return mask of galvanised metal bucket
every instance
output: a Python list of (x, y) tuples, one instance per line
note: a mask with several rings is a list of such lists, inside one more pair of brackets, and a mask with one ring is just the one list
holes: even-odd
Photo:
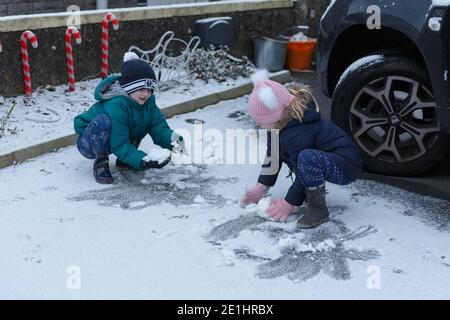
[(254, 51), (255, 63), (256, 67), (261, 69), (264, 68), (271, 72), (278, 71), (284, 69), (285, 62), (288, 44), (288, 41), (284, 40), (273, 39), (265, 37), (257, 38), (253, 40), (254, 47)]

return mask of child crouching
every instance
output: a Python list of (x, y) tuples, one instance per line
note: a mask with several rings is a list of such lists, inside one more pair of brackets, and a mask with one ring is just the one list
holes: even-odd
[[(98, 102), (85, 112), (77, 116), (74, 120), (75, 131), (78, 135), (77, 146), (80, 153), (88, 159), (94, 159), (93, 172), (95, 180), (99, 183), (106, 184), (114, 183), (109, 166), (109, 154), (113, 153), (117, 156), (116, 169), (121, 170), (142, 170), (152, 168), (161, 168), (170, 163), (173, 144), (177, 143), (183, 146), (183, 138), (170, 129), (163, 114), (156, 105), (154, 94), (156, 82), (155, 74), (151, 67), (134, 53), (126, 53), (120, 76), (109, 76), (100, 83), (95, 90), (95, 97)], [(154, 143), (164, 149), (147, 153), (138, 149), (141, 141), (149, 133)]]
[[(341, 185), (349, 184), (359, 178), (362, 168), (362, 158), (359, 150), (351, 137), (341, 129), (326, 119), (321, 118), (318, 105), (312, 94), (305, 88), (299, 87), (288, 89), (282, 85), (268, 79), (267, 70), (257, 72), (253, 77), (254, 89), (249, 100), (248, 111), (252, 118), (265, 129), (277, 131), (268, 133), (267, 161), (263, 166), (261, 174), (256, 185), (247, 191), (241, 199), (242, 206), (252, 203), (258, 203), (276, 182), (282, 163), (287, 163), (291, 173), (295, 173), (295, 180), (284, 198), (272, 200), (267, 212), (268, 216), (277, 221), (284, 221), (292, 212), (300, 210), (301, 215), (296, 224), (302, 228), (311, 228), (316, 227), (329, 219), (329, 214), (325, 199), (325, 181)], [(267, 168), (272, 166), (274, 161), (278, 162), (277, 170), (267, 173)], [(272, 152), (273, 142), (279, 147)], [(306, 199), (307, 207), (300, 207)]]

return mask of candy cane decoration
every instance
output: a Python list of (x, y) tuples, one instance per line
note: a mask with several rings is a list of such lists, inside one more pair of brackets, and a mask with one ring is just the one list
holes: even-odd
[(30, 97), (32, 92), (31, 82), (31, 78), (29, 61), (27, 41), (29, 39), (33, 48), (38, 48), (38, 43), (37, 38), (33, 32), (27, 30), (22, 33), (20, 40), (20, 44), (22, 63), (23, 71), (23, 75), (25, 86), (25, 94)]
[(79, 31), (76, 27), (72, 26), (69, 26), (66, 31), (65, 37), (66, 51), (67, 70), (68, 74), (69, 87), (69, 91), (71, 92), (75, 91), (75, 80), (74, 67), (72, 49), (72, 34), (77, 44), (81, 44), (81, 36)]
[(112, 13), (107, 13), (102, 20), (102, 74), (102, 78), (103, 78), (107, 77), (108, 69), (109, 49), (109, 45), (108, 24), (110, 22), (112, 22), (113, 28), (114, 30), (118, 30), (119, 26), (118, 20), (116, 16)]

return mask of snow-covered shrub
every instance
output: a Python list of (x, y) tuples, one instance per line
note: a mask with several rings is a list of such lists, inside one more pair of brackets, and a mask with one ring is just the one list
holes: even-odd
[(200, 48), (196, 49), (191, 59), (189, 67), (190, 73), (193, 78), (205, 80), (206, 82), (210, 79), (214, 79), (220, 82), (222, 82), (228, 79), (236, 79), (240, 77), (247, 77), (254, 72), (255, 67), (251, 61), (245, 56), (239, 59), (229, 54), (229, 49), (226, 47), (222, 47), (218, 49), (212, 48), (208, 49)]

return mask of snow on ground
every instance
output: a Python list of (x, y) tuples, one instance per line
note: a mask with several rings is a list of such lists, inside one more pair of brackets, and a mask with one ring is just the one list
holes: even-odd
[[(76, 89), (74, 93), (67, 92), (67, 84), (55, 87), (38, 88), (33, 92), (32, 99), (28, 99), (24, 96), (10, 98), (0, 97), (0, 120), (4, 117), (15, 102), (16, 105), (7, 124), (6, 129), (13, 130), (14, 134), (5, 129), (5, 135), (0, 137), (0, 155), (6, 154), (19, 149), (31, 146), (51, 140), (69, 135), (74, 133), (73, 124), (74, 117), (88, 109), (95, 102), (94, 91), (101, 79), (76, 82)], [(194, 80), (191, 85), (186, 84), (167, 90), (156, 93), (157, 104), (160, 109), (198, 97), (238, 86), (251, 81), (245, 77), (221, 83), (211, 79), (208, 83), (200, 80)]]
[[(403, 298), (448, 299), (450, 283), (450, 207), (448, 202), (416, 195), (374, 182), (359, 181), (349, 186), (327, 185), (331, 221), (316, 229), (303, 231), (297, 230), (293, 218), (284, 224), (268, 221), (263, 213), (269, 199), (243, 209), (239, 207), (238, 200), (245, 188), (255, 182), (259, 172), (259, 165), (181, 165), (143, 172), (117, 173), (111, 160), (115, 184), (108, 187), (96, 184), (92, 176), (92, 161), (82, 158), (74, 147), (70, 147), (0, 171), (0, 298), (40, 298), (88, 299), (97, 298), (178, 299), (296, 299), (339, 298), (360, 299)], [(253, 128), (253, 124), (245, 112), (248, 96), (169, 119), (172, 128), (193, 130), (193, 123), (203, 122), (204, 129), (213, 128), (220, 129)], [(282, 171), (276, 186), (271, 192), (273, 197), (283, 197), (289, 186), (286, 169)], [(151, 142), (147, 140), (142, 144), (145, 151)]]

